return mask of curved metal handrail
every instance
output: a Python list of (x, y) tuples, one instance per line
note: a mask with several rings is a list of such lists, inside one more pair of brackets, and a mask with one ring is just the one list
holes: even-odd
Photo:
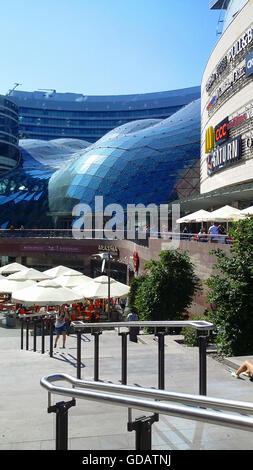
[[(143, 389), (139, 387), (127, 386), (108, 384), (102, 384), (98, 382), (86, 382), (72, 377), (66, 374), (56, 374), (54, 375), (42, 377), (40, 382), (41, 386), (47, 389), (49, 393), (49, 401), (51, 401), (51, 393), (66, 396), (74, 398), (85, 399), (102, 403), (108, 403), (113, 405), (133, 408), (154, 413), (170, 415), (172, 416), (235, 428), (248, 431), (253, 431), (253, 417), (241, 416), (242, 412), (252, 413), (253, 407), (252, 403), (220, 399), (198, 395), (194, 395), (173, 393), (165, 391), (159, 391), (152, 389)], [(82, 390), (75, 388), (70, 388), (53, 385), (53, 382), (66, 380), (74, 386), (78, 385), (81, 388), (89, 388), (86, 390)], [(173, 405), (156, 401), (157, 400), (176, 401), (182, 403), (179, 405)], [(232, 410), (234, 413), (229, 413), (217, 411), (217, 406), (221, 409)], [(201, 408), (196, 408), (203, 406), (216, 409), (211, 411)], [(139, 395), (133, 398), (125, 395)], [(235, 416), (235, 412), (240, 413), (240, 416)], [(100, 389), (104, 391), (96, 391)], [(145, 399), (148, 395), (149, 399)]]

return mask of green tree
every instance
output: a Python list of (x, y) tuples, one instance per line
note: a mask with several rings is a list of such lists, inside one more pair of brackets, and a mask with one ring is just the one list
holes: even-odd
[(145, 264), (144, 270), (145, 276), (139, 285), (135, 297), (135, 306), (138, 310), (139, 316), (141, 320), (169, 320), (182, 319), (182, 315), (190, 305), (194, 294), (200, 287), (199, 280), (194, 271), (194, 267), (187, 253), (173, 250), (162, 251), (159, 255), (159, 260), (151, 260)]
[(208, 295), (208, 299), (213, 306), (213, 310), (210, 314), (210, 319), (217, 327), (217, 348), (220, 355), (241, 355), (253, 353), (253, 219), (248, 218), (233, 225), (230, 234), (233, 240), (233, 244), (230, 249), (231, 255), (229, 256), (220, 249), (211, 251), (217, 256), (217, 263), (212, 267), (218, 270), (217, 274), (213, 274), (206, 282), (209, 289)]
[(128, 296), (128, 306), (131, 308), (135, 306), (135, 301), (137, 292), (139, 287), (146, 277), (146, 276), (147, 275), (143, 274), (137, 277), (133, 277), (130, 282), (130, 290)]

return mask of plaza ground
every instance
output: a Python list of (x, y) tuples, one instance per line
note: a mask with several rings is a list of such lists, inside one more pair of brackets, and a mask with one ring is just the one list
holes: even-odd
[[(0, 400), (0, 450), (55, 450), (55, 413), (47, 414), (48, 392), (39, 384), (42, 377), (57, 373), (65, 373), (76, 377), (76, 335), (67, 336), (66, 349), (62, 349), (61, 339), (52, 359), (49, 354), (49, 340), (47, 336), (45, 354), (40, 353), (40, 338), (37, 339), (37, 352), (33, 351), (33, 341), (30, 337), (30, 350), (20, 350), (20, 330), (13, 328), (0, 328), (0, 357), (1, 377)], [(77, 400), (77, 404), (69, 410), (69, 450), (135, 450), (135, 432), (127, 432), (127, 422), (128, 416), (126, 408), (83, 400)], [(252, 432), (161, 415), (159, 421), (152, 426), (152, 450), (252, 450)], [(199, 363), (198, 348), (189, 348), (177, 342), (177, 336), (170, 335), (165, 337), (165, 389), (171, 391), (198, 394), (199, 382)], [(247, 378), (233, 379), (230, 374), (245, 358), (230, 358), (222, 363), (214, 359), (208, 353), (207, 362), (207, 395), (215, 397), (251, 401), (253, 385)], [(141, 335), (138, 344), (128, 341), (128, 385), (134, 385), (157, 388), (158, 346), (153, 335)], [(100, 380), (120, 384), (121, 374), (121, 338), (114, 329), (100, 334)], [(93, 337), (89, 334), (82, 334), (82, 379), (93, 380)], [(143, 416), (143, 411), (133, 410), (134, 417)], [(53, 395), (53, 403), (65, 398)]]

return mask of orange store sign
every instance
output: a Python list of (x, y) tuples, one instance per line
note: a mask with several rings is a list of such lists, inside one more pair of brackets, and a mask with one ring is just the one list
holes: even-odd
[(215, 127), (215, 143), (219, 144), (225, 142), (228, 138), (228, 131), (227, 127), (228, 121), (228, 117), (227, 117)]

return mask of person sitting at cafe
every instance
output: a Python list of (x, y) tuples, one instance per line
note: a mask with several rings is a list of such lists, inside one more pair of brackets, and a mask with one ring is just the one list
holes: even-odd
[(225, 229), (223, 225), (219, 225), (218, 227), (219, 239), (219, 243), (225, 243), (226, 237), (226, 233)]
[(201, 228), (198, 234), (198, 236), (197, 240), (200, 242), (206, 242), (208, 241), (208, 237), (206, 233), (206, 230), (203, 228)]
[(213, 223), (210, 227), (208, 231), (209, 234), (211, 235), (210, 238), (211, 243), (217, 243), (218, 241), (218, 227), (216, 222), (213, 222)]

